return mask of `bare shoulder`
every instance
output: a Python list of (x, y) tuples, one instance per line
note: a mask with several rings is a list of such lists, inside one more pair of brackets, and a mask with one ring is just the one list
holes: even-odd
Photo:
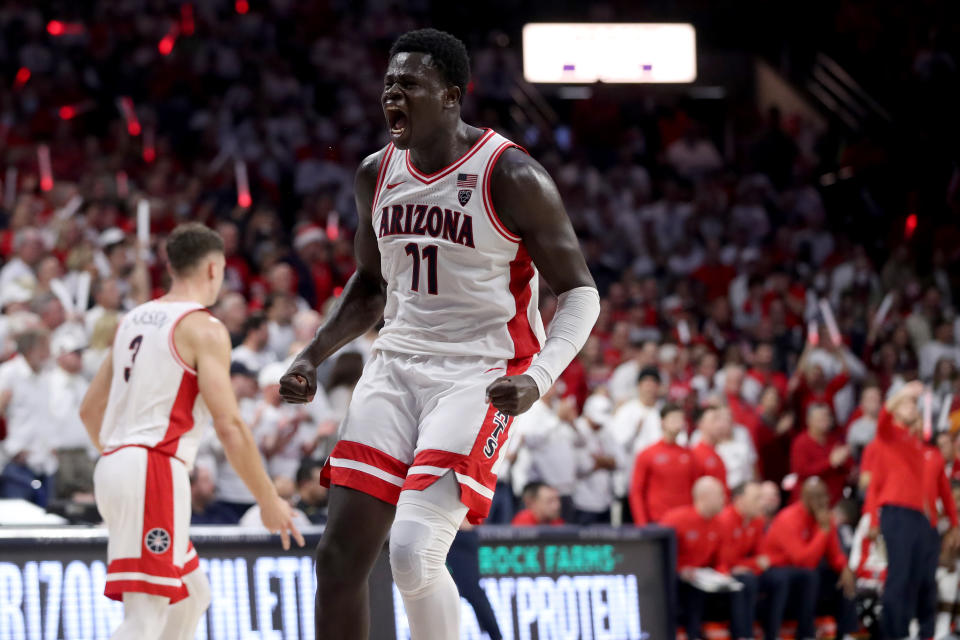
[(198, 311), (189, 314), (182, 319), (177, 328), (177, 334), (174, 338), (182, 339), (189, 345), (199, 351), (205, 348), (222, 348), (225, 344), (229, 349), (230, 339), (228, 331), (221, 321), (209, 313)]
[(511, 147), (504, 151), (498, 159), (491, 173), (492, 189), (497, 190), (506, 189), (511, 190), (515, 189), (520, 190), (534, 188), (553, 187), (553, 182), (545, 168), (535, 159), (522, 150), (516, 147)]
[(355, 175), (355, 187), (359, 190), (363, 189), (372, 191), (375, 187), (376, 182), (381, 162), (386, 153), (389, 146), (387, 146), (374, 153), (371, 154), (364, 158), (359, 165)]
[(491, 174), (491, 196), (496, 213), (510, 231), (526, 239), (532, 234), (539, 233), (566, 220), (566, 214), (557, 187), (547, 171), (540, 163), (520, 149), (514, 147), (506, 150), (497, 160)]

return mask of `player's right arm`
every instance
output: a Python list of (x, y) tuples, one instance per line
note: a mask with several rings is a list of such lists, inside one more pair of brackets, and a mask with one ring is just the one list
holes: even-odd
[(385, 285), (381, 272), (380, 254), (372, 224), (372, 209), (379, 165), (383, 151), (367, 156), (358, 169), (355, 178), (355, 200), (359, 218), (355, 239), (356, 271), (348, 282), (337, 304), (312, 341), (295, 359), (281, 380), (281, 395), (285, 401), (292, 403), (306, 403), (312, 400), (317, 388), (316, 369), (319, 364), (350, 341), (364, 333), (381, 320), (386, 300)]
[(186, 317), (180, 324), (175, 338), (183, 340), (188, 350), (194, 352), (200, 393), (211, 414), (215, 430), (228, 460), (254, 496), (261, 509), (261, 519), (269, 531), (280, 533), (284, 549), (289, 549), (290, 532), (301, 547), (305, 545), (303, 538), (293, 523), (291, 506), (279, 496), (265, 469), (254, 437), (240, 415), (238, 404), (231, 385), (229, 373), (231, 348), (230, 337), (225, 327), (217, 320), (205, 314), (195, 313)]
[(79, 415), (94, 446), (102, 453), (103, 449), (100, 443), (100, 432), (109, 397), (109, 393), (113, 374), (112, 362), (113, 358), (111, 348), (90, 384), (79, 409)]

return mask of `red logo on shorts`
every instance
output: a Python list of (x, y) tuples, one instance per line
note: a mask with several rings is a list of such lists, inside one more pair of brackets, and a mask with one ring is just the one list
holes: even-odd
[(499, 445), (499, 438), (508, 425), (509, 417), (498, 411), (494, 414), (493, 421), (495, 428), (487, 439), (483, 450), (484, 454), (487, 458), (492, 458), (496, 452)]

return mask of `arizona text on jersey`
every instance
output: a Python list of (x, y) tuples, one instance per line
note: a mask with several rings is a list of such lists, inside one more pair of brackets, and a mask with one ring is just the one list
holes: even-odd
[(546, 339), (538, 308), (538, 274), (520, 238), (508, 231), (496, 215), (491, 196), (490, 178), (493, 167), (504, 150), (519, 146), (488, 129), (471, 149), (453, 164), (433, 174), (422, 174), (412, 163), (408, 152), (388, 145), (381, 160), (375, 192), (372, 221), (380, 249), (382, 274), (388, 286), (383, 325), (374, 348), (410, 354), (484, 356), (509, 359), (528, 357), (538, 352)]

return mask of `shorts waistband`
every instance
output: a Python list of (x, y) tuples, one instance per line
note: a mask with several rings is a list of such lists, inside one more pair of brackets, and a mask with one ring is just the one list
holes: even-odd
[(102, 453), (103, 456), (111, 455), (122, 449), (134, 447), (145, 449), (165, 456), (174, 459), (187, 466), (185, 461), (178, 457), (160, 450), (154, 447), (138, 444), (126, 444)]

